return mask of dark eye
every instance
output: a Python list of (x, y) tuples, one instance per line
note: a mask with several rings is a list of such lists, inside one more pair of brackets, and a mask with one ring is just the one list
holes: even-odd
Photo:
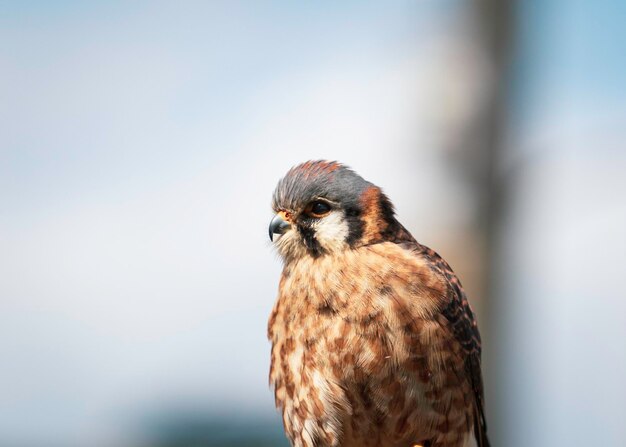
[(321, 217), (325, 215), (330, 212), (331, 208), (329, 204), (323, 201), (317, 201), (311, 202), (310, 209), (310, 214), (315, 217)]

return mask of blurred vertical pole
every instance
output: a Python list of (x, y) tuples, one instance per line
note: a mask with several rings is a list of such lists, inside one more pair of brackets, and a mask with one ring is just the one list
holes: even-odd
[(484, 341), (483, 361), (484, 379), (486, 386), (487, 413), (491, 442), (493, 446), (506, 445), (506, 422), (502, 416), (502, 402), (499, 398), (502, 385), (502, 365), (499, 361), (502, 336), (498, 318), (499, 304), (495, 294), (498, 288), (499, 268), (496, 257), (498, 234), (509, 187), (510, 176), (503, 176), (498, 168), (504, 146), (504, 135), (508, 117), (508, 73), (513, 51), (514, 0), (474, 0), (479, 42), (490, 66), (491, 82), (487, 91), (484, 106), (473, 123), (472, 140), (466, 152), (477, 195), (477, 231), (483, 247), (483, 280), (485, 295), (481, 304), (482, 310), (481, 328)]
[(484, 181), (483, 208), (489, 282), (485, 362), (488, 412), (493, 446), (553, 446), (624, 445), (626, 354), (623, 343), (626, 334), (623, 273), (626, 240), (623, 233), (626, 202), (613, 191), (626, 191), (624, 175), (624, 119), (626, 115), (624, 81), (624, 2), (511, 2), (475, 0), (486, 50), (494, 65), (494, 92), (484, 117), (478, 124), (477, 135), (484, 137), (485, 147), (474, 152), (484, 154)]

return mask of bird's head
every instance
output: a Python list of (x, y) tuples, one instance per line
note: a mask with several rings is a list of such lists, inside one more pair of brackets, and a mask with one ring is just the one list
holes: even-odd
[(269, 226), (269, 234), (283, 260), (287, 262), (307, 256), (317, 257), (393, 239), (407, 232), (394, 217), (393, 205), (377, 186), (365, 180), (349, 168), (337, 162), (319, 161), (310, 161), (294, 167), (280, 180), (273, 195), (272, 205), (275, 215)]

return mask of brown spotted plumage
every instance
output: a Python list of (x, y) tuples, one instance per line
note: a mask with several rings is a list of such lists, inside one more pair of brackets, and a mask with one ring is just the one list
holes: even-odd
[(411, 446), (452, 447), (487, 446), (480, 361), (480, 339), (474, 316), (459, 281), (445, 261), (430, 249), (418, 243), (396, 219), (391, 203), (380, 189), (344, 166), (334, 162), (308, 162), (291, 169), (279, 183), (273, 196), (273, 208), (277, 214), (270, 224), (270, 235), (284, 262), (277, 300), (269, 320), (268, 337), (272, 343), (270, 381), (274, 388), (276, 404), (282, 411), (284, 427), (291, 444), (297, 447), (347, 446), (407, 447)]

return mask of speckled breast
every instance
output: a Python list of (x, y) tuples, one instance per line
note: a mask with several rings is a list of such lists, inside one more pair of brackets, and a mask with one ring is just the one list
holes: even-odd
[(386, 243), (349, 251), (340, 255), (307, 259), (285, 266), (280, 285), (279, 296), (269, 321), (268, 334), (272, 344), (270, 383), (274, 386), (276, 403), (282, 410), (286, 433), (294, 446), (410, 446), (429, 440), (440, 446), (463, 446), (472, 425), (472, 391), (465, 374), (463, 355), (440, 311), (447, 294), (448, 283), (426, 260), (394, 244)]

